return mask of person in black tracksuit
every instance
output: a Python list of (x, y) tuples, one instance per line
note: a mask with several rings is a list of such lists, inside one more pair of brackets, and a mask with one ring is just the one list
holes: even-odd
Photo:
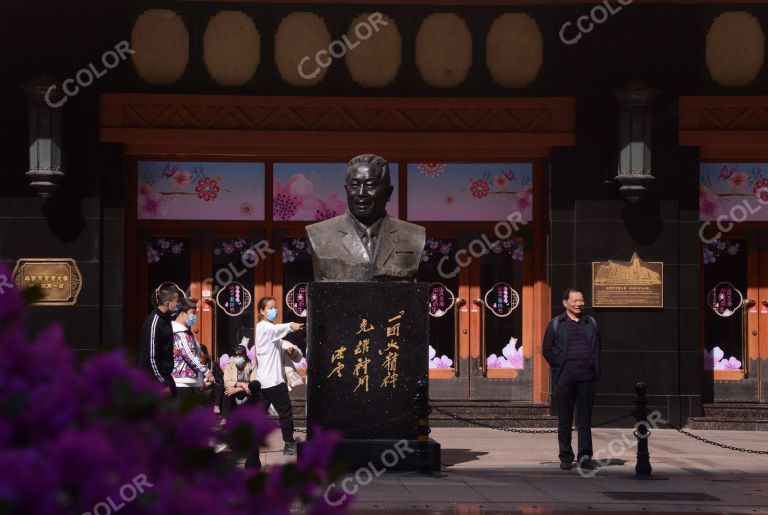
[(139, 366), (164, 385), (166, 395), (176, 397), (175, 383), (172, 377), (174, 359), (173, 354), (173, 333), (171, 325), (173, 314), (178, 305), (179, 294), (174, 286), (160, 288), (158, 299), (158, 305), (149, 315), (145, 321), (139, 334), (140, 355), (139, 360)]
[(568, 471), (572, 466), (574, 455), (571, 443), (571, 435), (574, 412), (576, 407), (576, 424), (578, 432), (578, 449), (577, 462), (579, 467), (592, 469), (595, 465), (592, 459), (591, 418), (595, 395), (595, 386), (600, 374), (600, 360), (601, 340), (597, 324), (594, 318), (583, 314), (584, 300), (582, 292), (571, 287), (564, 292), (562, 299), (565, 311), (550, 321), (545, 332), (542, 352), (550, 366), (557, 396), (558, 418), (558, 434), (560, 467)]

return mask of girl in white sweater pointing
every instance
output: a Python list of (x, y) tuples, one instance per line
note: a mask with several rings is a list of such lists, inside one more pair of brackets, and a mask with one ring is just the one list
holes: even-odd
[(302, 329), (304, 325), (294, 322), (279, 324), (274, 323), (278, 314), (275, 297), (262, 297), (257, 304), (259, 315), (259, 321), (255, 330), (255, 352), (257, 364), (256, 378), (261, 387), (258, 399), (267, 407), (272, 404), (277, 412), (285, 446), (282, 454), (292, 455), (296, 453), (296, 445), (293, 433), (293, 418), (292, 407), (285, 379), (282, 355), (284, 351), (292, 361), (298, 361), (302, 358), (300, 349), (282, 340), (288, 333)]

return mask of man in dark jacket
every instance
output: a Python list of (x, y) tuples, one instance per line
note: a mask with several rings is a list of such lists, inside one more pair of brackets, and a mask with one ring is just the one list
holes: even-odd
[(571, 432), (575, 405), (578, 436), (578, 466), (585, 468), (593, 468), (595, 464), (592, 460), (591, 417), (595, 394), (595, 384), (600, 374), (600, 355), (601, 343), (599, 331), (595, 319), (583, 314), (584, 300), (582, 292), (574, 288), (569, 288), (564, 292), (562, 300), (565, 311), (550, 321), (545, 332), (543, 347), (543, 354), (550, 366), (557, 396), (558, 416), (558, 432), (560, 467), (565, 470), (571, 470), (574, 455), (571, 443)]
[(140, 353), (139, 366), (163, 384), (165, 395), (176, 397), (176, 389), (172, 374), (174, 361), (173, 356), (173, 333), (171, 325), (172, 316), (178, 305), (179, 296), (177, 288), (169, 285), (161, 287), (158, 293), (158, 305), (149, 315), (143, 325), (139, 334)]

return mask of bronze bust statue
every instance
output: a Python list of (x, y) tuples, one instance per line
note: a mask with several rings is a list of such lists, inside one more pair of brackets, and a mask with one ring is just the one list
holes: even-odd
[(306, 227), (312, 250), (315, 281), (415, 281), (425, 242), (425, 228), (388, 216), (386, 212), (386, 205), (393, 193), (388, 164), (382, 157), (371, 154), (364, 154), (353, 158), (348, 165), (345, 187), (348, 205), (347, 213)]

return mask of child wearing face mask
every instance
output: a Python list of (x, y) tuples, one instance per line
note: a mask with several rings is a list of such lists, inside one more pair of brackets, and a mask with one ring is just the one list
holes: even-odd
[(177, 318), (171, 323), (174, 337), (173, 349), (174, 365), (172, 375), (179, 397), (187, 396), (203, 388), (205, 380), (213, 380), (213, 375), (209, 367), (199, 361), (200, 346), (190, 329), (196, 322), (197, 299), (188, 298), (179, 302), (179, 308)]

